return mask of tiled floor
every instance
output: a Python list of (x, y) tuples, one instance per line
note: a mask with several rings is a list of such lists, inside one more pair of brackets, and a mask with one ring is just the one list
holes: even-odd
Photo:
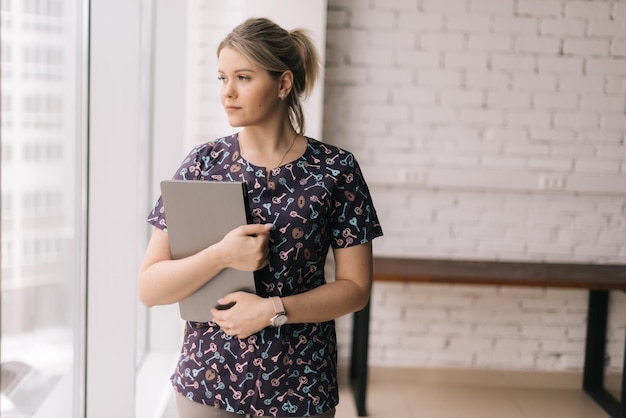
[[(489, 388), (450, 386), (401, 385), (388, 382), (374, 381), (370, 383), (367, 405), (368, 416), (374, 418), (605, 418), (610, 417), (585, 394), (580, 390)], [(353, 418), (357, 416), (350, 392), (342, 391), (342, 401), (337, 411), (336, 418)]]
[[(367, 407), (368, 416), (372, 418), (605, 418), (610, 417), (582, 391), (577, 389), (562, 389), (494, 387), (480, 387), (473, 385), (465, 385), (435, 384), (422, 382), (406, 383), (407, 379), (403, 378), (400, 383), (396, 383), (386, 375), (382, 377), (374, 375), (369, 381)], [(341, 401), (337, 409), (336, 418), (356, 418), (357, 414), (352, 394), (344, 380), (340, 394)], [(172, 401), (162, 418), (178, 418)]]

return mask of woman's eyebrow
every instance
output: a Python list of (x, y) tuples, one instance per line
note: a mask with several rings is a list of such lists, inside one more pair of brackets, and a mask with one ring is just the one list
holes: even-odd
[[(233, 71), (233, 73), (248, 72), (255, 73), (256, 71), (252, 69), (246, 68), (240, 68), (242, 69), (237, 69)], [(225, 71), (223, 70), (218, 69), (218, 73), (225, 73)]]

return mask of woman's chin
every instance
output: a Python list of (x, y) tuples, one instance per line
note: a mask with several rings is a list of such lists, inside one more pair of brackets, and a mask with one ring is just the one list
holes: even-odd
[(228, 122), (231, 127), (236, 128), (244, 126), (244, 123), (239, 119), (241, 118), (229, 117), (228, 118)]

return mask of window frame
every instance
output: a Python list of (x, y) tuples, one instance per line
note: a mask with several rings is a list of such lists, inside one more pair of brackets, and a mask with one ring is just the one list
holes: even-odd
[(134, 415), (136, 382), (136, 280), (134, 274), (138, 267), (138, 249), (143, 241), (137, 226), (141, 220), (139, 214), (144, 205), (140, 195), (136, 192), (141, 175), (139, 161), (146, 156), (141, 148), (140, 129), (141, 29), (141, 3), (121, 0), (91, 0), (89, 14), (89, 127), (88, 183), (87, 296), (87, 335), (85, 405), (85, 416), (91, 418)]

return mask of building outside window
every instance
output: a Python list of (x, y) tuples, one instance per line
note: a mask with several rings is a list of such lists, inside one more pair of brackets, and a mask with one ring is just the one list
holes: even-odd
[(2, 152), (0, 164), (2, 205), (0, 235), (2, 245), (0, 351), (2, 389), (0, 403), (2, 417), (72, 417), (81, 409), (84, 353), (84, 233), (84, 163), (85, 139), (82, 133), (85, 113), (82, 103), (84, 72), (81, 65), (85, 52), (80, 45), (85, 33), (80, 12), (80, 0), (34, 0), (12, 1), (3, 0), (0, 4), (2, 49), (1, 60), (2, 121), (0, 139)]

